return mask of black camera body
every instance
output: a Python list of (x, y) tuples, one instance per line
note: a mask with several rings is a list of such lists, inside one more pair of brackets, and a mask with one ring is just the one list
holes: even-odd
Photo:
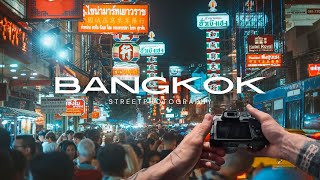
[(221, 147), (229, 149), (230, 151), (235, 150), (238, 148), (244, 147), (252, 149), (254, 151), (258, 151), (262, 149), (269, 144), (268, 140), (265, 137), (262, 132), (261, 126), (260, 122), (247, 113), (245, 112), (241, 113), (236, 111), (225, 111), (220, 118), (215, 119), (211, 131), (210, 142), (213, 147)]

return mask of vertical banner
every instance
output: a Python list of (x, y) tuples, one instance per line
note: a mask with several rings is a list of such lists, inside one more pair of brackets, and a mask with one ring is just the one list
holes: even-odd
[[(151, 56), (152, 57), (147, 57), (147, 78), (153, 77), (157, 77), (158, 71), (157, 57)], [(156, 116), (156, 112), (155, 108), (157, 107), (155, 102), (157, 101), (158, 97), (158, 95), (147, 94), (147, 98), (150, 106), (150, 116), (151, 114), (154, 118)], [(153, 91), (156, 91), (158, 87), (158, 82), (154, 81), (150, 82), (149, 82), (147, 86), (149, 87), (147, 88)]]
[[(207, 74), (208, 78), (216, 77), (220, 77), (220, 70), (221, 70), (220, 66), (221, 62), (220, 51), (220, 32), (216, 30), (207, 30), (206, 33), (206, 37), (207, 65)], [(209, 85), (210, 89), (214, 90), (215, 91), (221, 91), (221, 86), (220, 81), (215, 81), (217, 82), (211, 82)]]

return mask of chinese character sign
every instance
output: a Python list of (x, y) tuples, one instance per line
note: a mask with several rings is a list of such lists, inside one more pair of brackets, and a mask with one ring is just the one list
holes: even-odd
[(115, 45), (113, 47), (113, 58), (115, 61), (130, 62), (137, 62), (140, 58), (139, 50), (139, 46), (135, 43), (115, 43)]
[(104, 34), (129, 33), (140, 34), (147, 34), (149, 30), (149, 5), (125, 4), (87, 4), (83, 6), (83, 15), (84, 21), (78, 23), (78, 31), (81, 32), (95, 33)]
[[(208, 78), (216, 77), (220, 77), (220, 69), (221, 71), (220, 64), (221, 63), (220, 56), (220, 35), (219, 31), (213, 30), (207, 30), (206, 33), (207, 43), (206, 41), (207, 49), (207, 74)], [(215, 91), (217, 91), (221, 90), (220, 80), (216, 82), (212, 82), (209, 84), (209, 88)]]

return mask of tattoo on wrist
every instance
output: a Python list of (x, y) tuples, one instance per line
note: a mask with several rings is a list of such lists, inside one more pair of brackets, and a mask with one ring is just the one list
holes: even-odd
[(300, 151), (297, 158), (296, 165), (304, 171), (317, 178), (320, 178), (320, 170), (319, 172), (320, 166), (320, 143), (315, 141), (310, 141), (306, 143), (305, 143), (303, 147)]

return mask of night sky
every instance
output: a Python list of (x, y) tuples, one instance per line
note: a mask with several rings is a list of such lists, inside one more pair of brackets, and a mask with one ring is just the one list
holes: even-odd
[(150, 25), (150, 30), (154, 31), (156, 35), (156, 40), (165, 42), (167, 51), (165, 56), (159, 58), (159, 63), (169, 63), (169, 65), (185, 65), (196, 62), (204, 63), (206, 58), (205, 51), (205, 31), (202, 31), (197, 28), (196, 18), (199, 13), (203, 13), (208, 12), (208, 6), (209, 0), (149, 0), (151, 11)]

